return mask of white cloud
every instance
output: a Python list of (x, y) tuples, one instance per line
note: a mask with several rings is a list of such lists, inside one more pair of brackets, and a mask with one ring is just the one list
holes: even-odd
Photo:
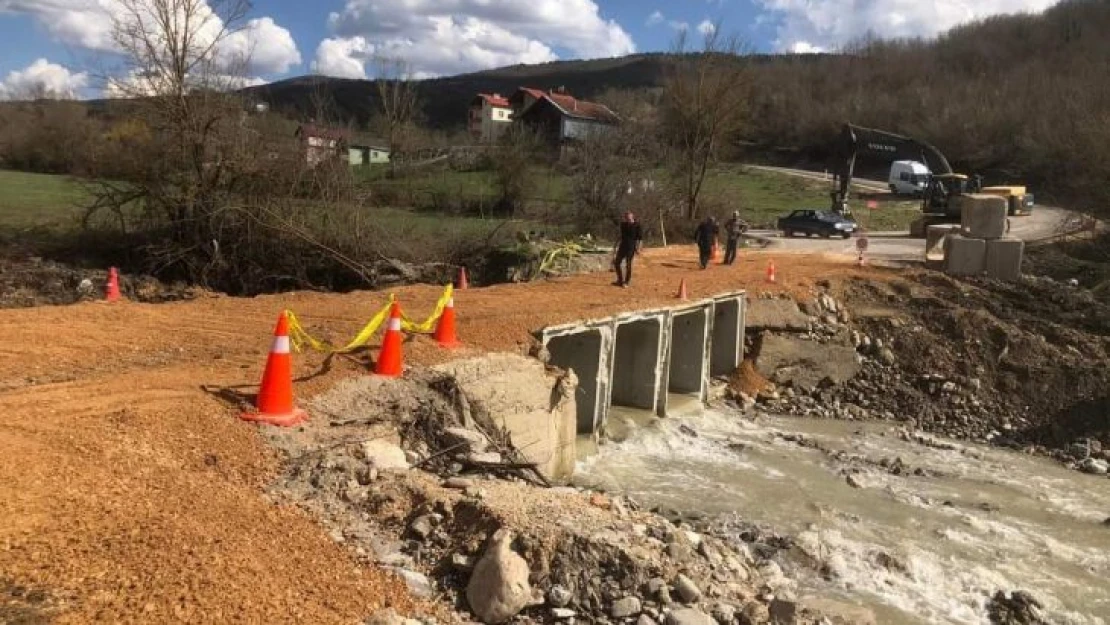
[(60, 65), (52, 63), (41, 57), (24, 69), (10, 72), (4, 81), (0, 83), (0, 98), (48, 97), (53, 98), (79, 98), (82, 90), (88, 86), (88, 76), (85, 72), (75, 73)]
[(698, 32), (704, 35), (708, 35), (713, 34), (716, 30), (716, 24), (711, 21), (707, 19), (701, 22), (697, 27)]
[(794, 50), (800, 43), (806, 51), (833, 49), (859, 37), (870, 34), (885, 38), (916, 37), (932, 37), (959, 24), (996, 14), (1029, 11), (1041, 11), (1055, 4), (1058, 0), (756, 0), (762, 7), (779, 18), (776, 46), (781, 50)]
[[(54, 40), (92, 52), (118, 52), (118, 46), (113, 37), (114, 22), (128, 14), (119, 0), (0, 0), (0, 13), (24, 14), (33, 17)], [(246, 55), (250, 55), (247, 71), (260, 74), (283, 73), (302, 61), (290, 31), (276, 24), (269, 16), (247, 21), (242, 31), (234, 33), (223, 42), (220, 51), (226, 58), (225, 66), (233, 65), (231, 59), (241, 62)], [(223, 27), (223, 21), (206, 4), (202, 8), (203, 18), (209, 20), (204, 24), (202, 37), (214, 37)]]
[(329, 24), (335, 36), (320, 43), (314, 66), (321, 74), (336, 71), (344, 75), (366, 74), (366, 62), (375, 54), (403, 57), (419, 76), (450, 74), (519, 63), (541, 63), (558, 59), (555, 48), (565, 48), (578, 57), (589, 58), (619, 56), (636, 51), (632, 38), (616, 22), (602, 18), (595, 0), (405, 0), (347, 0), (343, 10), (329, 15)]
[(812, 54), (825, 52), (825, 49), (818, 46), (815, 46), (805, 41), (795, 41), (791, 46), (789, 50), (791, 53), (798, 54)]
[(365, 65), (367, 60), (371, 58), (375, 48), (367, 42), (364, 37), (345, 38), (330, 38), (322, 40), (318, 47), (316, 54), (316, 60), (313, 64), (313, 71), (324, 75), (342, 78), (365, 79), (366, 75)]
[(301, 55), (291, 34), (287, 29), (279, 26), (269, 16), (250, 20), (243, 29), (233, 33), (222, 42), (220, 52), (234, 59), (249, 59), (248, 72), (258, 74), (284, 74), (293, 66), (298, 65), (302, 62)]
[(661, 11), (657, 10), (650, 15), (646, 21), (647, 25), (652, 26), (658, 25), (664, 22), (665, 18)]

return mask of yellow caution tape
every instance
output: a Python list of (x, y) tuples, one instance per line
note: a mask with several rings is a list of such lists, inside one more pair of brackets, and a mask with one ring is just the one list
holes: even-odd
[[(392, 304), (396, 299), (394, 295), (390, 295), (389, 302), (379, 310), (348, 344), (340, 348), (309, 334), (292, 310), (285, 310), (288, 321), (290, 342), (297, 352), (301, 352), (306, 346), (316, 351), (335, 353), (347, 353), (367, 344), (373, 336), (388, 318)], [(453, 285), (447, 285), (432, 314), (422, 322), (417, 323), (402, 315), (402, 330), (412, 333), (432, 333), (447, 303), (453, 297)]]
[(402, 313), (402, 329), (407, 332), (414, 333), (430, 333), (434, 331), (436, 324), (441, 316), (448, 302), (453, 296), (453, 285), (448, 284), (438, 301), (431, 315), (421, 323), (416, 323)]
[(581, 253), (582, 249), (582, 245), (567, 242), (550, 250), (545, 256), (538, 269), (537, 275), (541, 275), (549, 270), (555, 259), (561, 256), (573, 257)]

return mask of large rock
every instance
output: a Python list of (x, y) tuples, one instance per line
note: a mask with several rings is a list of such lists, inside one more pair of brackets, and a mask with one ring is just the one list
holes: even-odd
[(549, 478), (557, 480), (569, 477), (575, 468), (577, 427), (575, 396), (577, 385), (575, 376), (557, 376), (548, 372), (541, 361), (516, 354), (498, 353), (472, 359), (452, 362), (437, 366), (437, 370), (453, 376), (472, 403), (480, 403), (498, 425), (508, 430), (515, 446)]
[(362, 454), (368, 465), (380, 470), (406, 470), (410, 468), (405, 453), (398, 445), (383, 439), (373, 439), (362, 443)]
[(614, 602), (611, 608), (611, 615), (615, 620), (637, 615), (641, 612), (641, 602), (639, 598), (634, 596), (629, 596)]
[(668, 613), (665, 621), (666, 625), (716, 625), (713, 619), (708, 615), (694, 608), (679, 608)]
[(684, 603), (691, 604), (697, 602), (701, 597), (701, 591), (694, 582), (685, 575), (679, 574), (674, 581), (674, 588), (679, 597)]
[(758, 329), (769, 330), (803, 332), (808, 330), (810, 322), (809, 318), (799, 308), (796, 302), (790, 299), (771, 299), (749, 298), (747, 302), (744, 321), (746, 330)]
[(491, 625), (506, 622), (526, 607), (531, 602), (532, 592), (529, 582), (529, 568), (527, 562), (511, 549), (512, 533), (502, 528), (495, 533), (486, 551), (475, 567), (467, 586), (466, 595), (471, 611), (484, 623)]
[(458, 446), (458, 452), (464, 454), (469, 454), (474, 453), (479, 454), (485, 452), (489, 446), (489, 442), (481, 432), (464, 428), (448, 428), (443, 431), (443, 442), (450, 447)]
[(858, 374), (860, 366), (855, 349), (847, 345), (823, 344), (796, 338), (765, 334), (756, 364), (759, 373), (777, 384), (789, 385), (807, 392), (814, 391), (823, 380), (828, 379), (838, 385), (850, 380)]
[(1079, 469), (1084, 472), (1095, 475), (1106, 475), (1110, 470), (1110, 465), (1107, 461), (1093, 458), (1087, 458), (1079, 463)]

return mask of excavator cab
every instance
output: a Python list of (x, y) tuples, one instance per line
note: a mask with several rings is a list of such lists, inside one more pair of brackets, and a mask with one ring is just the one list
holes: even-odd
[(948, 173), (946, 174), (937, 174), (930, 176), (927, 190), (923, 199), (922, 212), (927, 214), (959, 216), (959, 202), (955, 199), (969, 192), (969, 177), (962, 174)]

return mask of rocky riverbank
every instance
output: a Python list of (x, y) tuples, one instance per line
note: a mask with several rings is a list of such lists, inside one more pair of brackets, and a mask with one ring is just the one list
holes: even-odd
[(959, 281), (928, 271), (887, 282), (855, 280), (837, 284), (822, 283), (809, 301), (753, 299), (749, 327), (749, 365), (731, 382), (731, 398), (741, 407), (777, 413), (848, 420), (884, 420), (904, 422), (912, 429), (1048, 455), (1086, 472), (1105, 475), (1110, 464), (1110, 424), (1105, 420), (1110, 382), (1110, 309), (1085, 290), (1045, 278), (1028, 277), (1014, 284), (985, 281)]
[[(284, 473), (271, 492), (275, 498), (296, 503), (321, 518), (336, 541), (349, 547), (365, 565), (385, 566), (405, 580), (413, 594), (426, 602), (424, 622), (604, 623), (690, 625), (823, 622), (797, 602), (796, 587), (772, 559), (782, 539), (752, 527), (712, 526), (697, 516), (673, 511), (647, 511), (631, 499), (583, 489), (547, 486), (545, 473), (513, 446), (511, 433), (489, 416), (489, 405), (457, 381), (467, 378), (429, 369), (412, 369), (403, 381), (368, 378), (347, 382), (308, 405), (315, 418), (297, 432), (275, 431), (270, 438), (287, 456)], [(372, 622), (400, 622), (390, 614), (376, 615)], [(855, 622), (830, 616), (823, 623)], [(489, 367), (481, 359), (473, 367)]]

